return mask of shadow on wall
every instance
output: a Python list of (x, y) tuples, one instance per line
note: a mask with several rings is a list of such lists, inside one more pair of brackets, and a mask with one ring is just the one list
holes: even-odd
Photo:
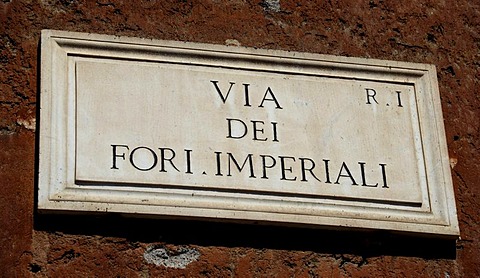
[(156, 243), (161, 242), (165, 244), (255, 248), (260, 249), (294, 250), (311, 251), (321, 253), (344, 254), (353, 254), (365, 257), (371, 257), (387, 255), (394, 256), (421, 257), (427, 259), (456, 259), (456, 239), (432, 238), (419, 235), (396, 234), (385, 231), (344, 230), (333, 230), (275, 226), (271, 225), (224, 223), (182, 219), (183, 220), (157, 219), (137, 219), (116, 214), (92, 215), (41, 215), (35, 216), (35, 229), (51, 232), (59, 232), (78, 235), (98, 235), (108, 237), (121, 237), (133, 242)]

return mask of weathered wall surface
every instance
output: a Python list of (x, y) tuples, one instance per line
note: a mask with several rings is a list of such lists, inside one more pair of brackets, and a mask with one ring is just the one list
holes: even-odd
[[(387, 277), (480, 277), (480, 237), (480, 92), (480, 2), (471, 0), (401, 1), (366, 0), (328, 1), (258, 0), (254, 1), (228, 0), (109, 1), (43, 0), (34, 1), (2, 0), (0, 4), (0, 277), (204, 277), (366, 277), (370, 276)], [(435, 64), (437, 68), (444, 115), (462, 239), (456, 241), (393, 235), (381, 232), (348, 232), (233, 224), (221, 224), (175, 220), (126, 219), (117, 215), (97, 216), (42, 216), (35, 213), (35, 165), (36, 119), (39, 84), (39, 48), (40, 30), (51, 29), (219, 44), (239, 44), (244, 46)]]

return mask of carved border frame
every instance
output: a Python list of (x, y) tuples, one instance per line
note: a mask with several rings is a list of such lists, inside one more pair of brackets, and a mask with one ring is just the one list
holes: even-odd
[[(439, 93), (435, 67), (431, 65), (369, 59), (349, 58), (314, 54), (179, 42), (142, 39), (49, 30), (43, 30), (41, 44), (41, 73), (39, 177), (38, 208), (40, 212), (114, 212), (148, 216), (197, 218), (215, 220), (247, 221), (264, 223), (321, 227), (351, 227), (365, 229), (377, 229), (457, 237), (459, 230)], [(75, 57), (92, 57), (118, 59), (136, 59), (144, 61), (169, 61), (200, 65), (205, 64), (223, 67), (247, 68), (270, 72), (296, 72), (307, 74), (407, 83), (415, 86), (425, 164), (426, 195), (420, 208), (414, 209), (400, 205), (361, 205), (350, 200), (321, 201), (304, 198), (272, 196), (259, 194), (206, 191), (199, 192), (191, 189), (127, 187), (85, 185), (79, 186), (75, 183), (75, 114), (74, 84), (68, 80), (74, 80)]]

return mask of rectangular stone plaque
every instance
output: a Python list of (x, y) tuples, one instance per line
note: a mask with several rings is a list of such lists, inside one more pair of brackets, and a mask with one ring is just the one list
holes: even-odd
[(212, 45), (151, 40), (45, 30), (42, 34), (39, 187), (38, 208), (42, 211), (107, 211), (132, 214), (251, 221), (264, 223), (366, 228), (455, 236), (459, 234), (435, 68), (430, 65)]

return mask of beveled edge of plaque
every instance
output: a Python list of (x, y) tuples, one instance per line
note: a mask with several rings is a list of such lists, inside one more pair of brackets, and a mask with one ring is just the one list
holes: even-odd
[[(423, 64), (360, 58), (351, 58), (317, 54), (182, 42), (155, 40), (50, 30), (43, 30), (41, 42), (41, 75), (39, 149), (38, 208), (41, 212), (67, 211), (92, 212), (115, 212), (132, 214), (233, 220), (311, 226), (348, 227), (389, 230), (454, 237), (458, 237), (459, 231), (453, 187), (448, 159), (448, 154), (435, 66)], [(74, 117), (75, 103), (72, 86), (69, 81), (74, 72), (69, 70), (74, 62), (70, 58), (75, 56), (148, 61), (174, 61), (194, 65), (206, 64), (221, 67), (233, 67), (237, 69), (254, 69), (260, 72), (295, 72), (300, 74), (329, 76), (414, 84), (417, 91), (416, 98), (419, 114), (425, 163), (426, 178), (428, 182), (428, 199), (430, 211), (416, 211), (396, 206), (360, 206), (343, 201), (333, 204), (313, 202), (299, 198), (293, 198), (287, 202), (279, 197), (253, 195), (242, 193), (198, 192), (194, 190), (137, 188), (108, 186), (102, 187), (76, 185), (74, 177), (75, 161), (75, 129)], [(236, 62), (233, 66), (227, 65), (225, 61)]]

